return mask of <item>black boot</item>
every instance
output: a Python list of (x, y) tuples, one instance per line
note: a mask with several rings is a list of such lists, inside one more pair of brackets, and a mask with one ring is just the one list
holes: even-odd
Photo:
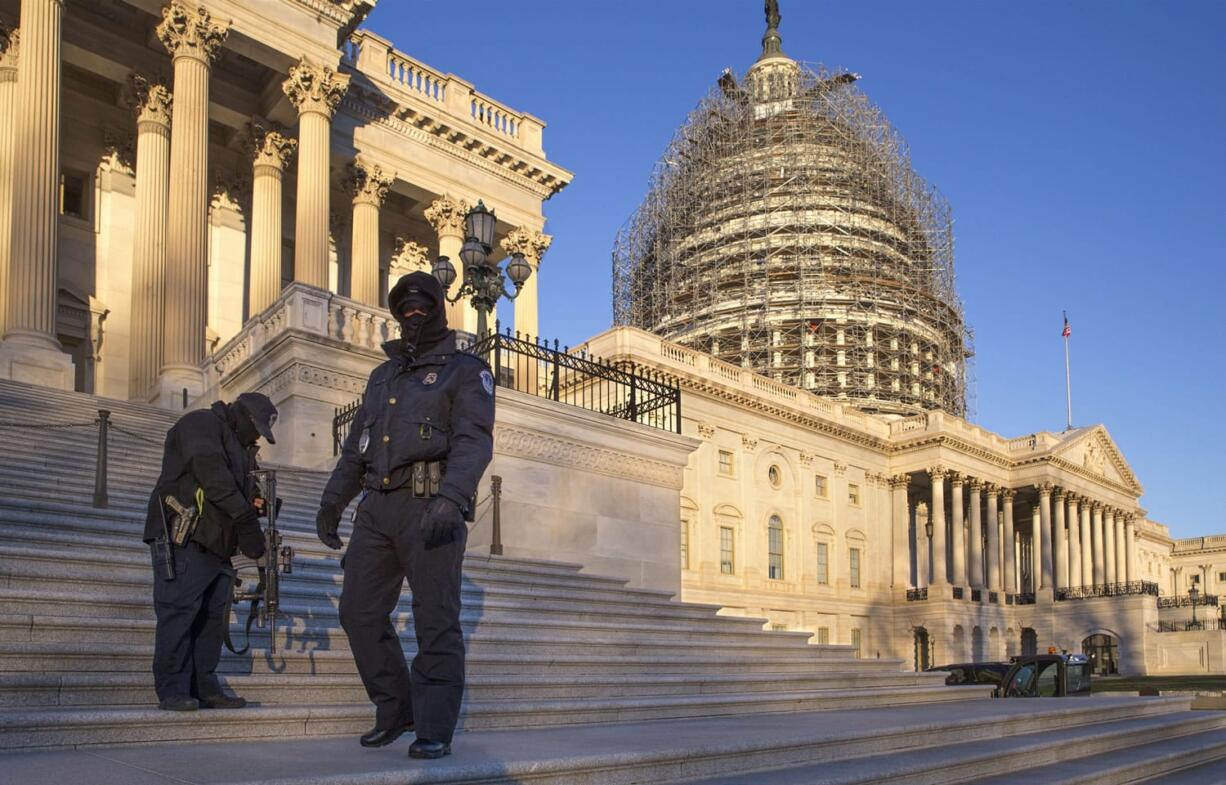
[(173, 711), (194, 711), (198, 709), (199, 705), (196, 699), (187, 695), (177, 695), (164, 698), (159, 701), (158, 708), (162, 710)]
[(409, 750), (409, 757), (413, 758), (428, 759), (436, 759), (449, 755), (451, 751), (450, 744), (419, 738), (414, 741)]
[(204, 696), (199, 699), (200, 707), (206, 709), (238, 709), (246, 706), (247, 702), (244, 698), (218, 693), (219, 694), (208, 696)]
[(360, 744), (367, 748), (376, 748), (386, 746), (392, 743), (405, 733), (413, 730), (413, 722), (409, 721), (408, 723), (388, 729), (375, 728), (360, 737)]

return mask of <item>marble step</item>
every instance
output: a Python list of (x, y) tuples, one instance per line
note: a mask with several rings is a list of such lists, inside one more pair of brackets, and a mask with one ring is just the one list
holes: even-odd
[[(1132, 775), (1148, 776), (1149, 771), (1172, 765), (1168, 759), (1154, 766), (1114, 765), (1091, 780), (1073, 775), (1090, 759), (1100, 762), (1111, 759), (1124, 760), (1140, 746), (1155, 754), (1169, 747), (1187, 752), (1189, 739), (1207, 741), (1216, 746), (1216, 756), (1226, 755), (1226, 717), (1205, 716), (1190, 711), (1173, 715), (1104, 720), (1080, 726), (1018, 734), (966, 743), (947, 737), (924, 747), (865, 758), (794, 766), (758, 774), (761, 781), (777, 785), (926, 785), (986, 782), (981, 778), (990, 773), (993, 785), (1029, 783), (1048, 785), (1119, 785), (1136, 780)], [(743, 775), (719, 775), (690, 781), (688, 785), (742, 785)]]
[[(661, 674), (640, 674), (628, 679), (625, 675), (567, 675), (469, 674), (466, 691), (474, 700), (551, 699), (748, 694), (773, 692), (806, 693), (824, 690), (933, 686), (931, 673), (832, 670), (797, 673), (752, 674), (731, 672), (713, 677)], [(136, 706), (151, 702), (153, 694), (153, 679), (150, 673), (120, 673), (0, 673), (0, 707)], [(359, 704), (367, 699), (357, 673), (305, 675), (262, 673), (226, 676), (226, 681), (234, 692), (261, 704), (300, 703), (306, 694), (317, 704)]]
[(1144, 785), (1226, 785), (1226, 760), (1219, 759), (1214, 762), (1203, 764), (1156, 776), (1140, 781)]
[[(201, 718), (223, 713), (229, 722), (240, 726), (245, 739), (274, 736), (358, 734), (368, 729), (374, 712), (367, 701), (342, 705), (281, 705), (253, 707), (243, 710), (241, 717), (232, 712), (200, 712), (190, 715), (160, 711), (150, 707), (10, 709), (0, 714), (0, 749), (24, 749), (140, 742), (145, 743), (179, 741), (188, 738), (217, 739), (215, 723), (201, 723)], [(467, 701), (461, 713), (460, 730), (476, 730), (624, 722), (765, 713), (829, 711), (920, 703), (961, 702), (986, 696), (984, 688), (949, 688), (942, 685), (880, 689), (831, 689), (805, 693), (766, 693), (558, 700)], [(202, 729), (207, 735), (193, 735)]]
[[(46, 712), (32, 722), (11, 721), (7, 712), (0, 719), (29, 738), (55, 743), (76, 729), (55, 722), (72, 717), (101, 730), (119, 726), (134, 745), (106, 749), (107, 766), (117, 782), (202, 782), (185, 773), (207, 769), (209, 782), (314, 785), (322, 783), (474, 784), (595, 785), (650, 783), (661, 785), (735, 774), (737, 783), (775, 783), (780, 765), (796, 768), (812, 764), (870, 766), (878, 758), (913, 751), (930, 754), (910, 782), (944, 783), (940, 770), (990, 744), (1029, 734), (1059, 748), (1074, 749), (1080, 742), (1064, 745), (1064, 736), (1089, 726), (1114, 737), (1125, 727), (1134, 734), (1169, 727), (1188, 732), (1181, 717), (1189, 701), (1131, 699), (972, 701), (817, 712), (755, 714), (527, 729), (470, 730), (457, 736), (451, 757), (425, 764), (405, 760), (405, 742), (375, 752), (359, 749), (348, 728), (354, 721), (341, 709), (316, 708), (294, 718), (292, 734), (311, 738), (268, 738), (284, 729), (290, 710), (244, 709), (239, 722), (235, 712), (201, 712), (173, 719), (179, 740), (154, 747), (142, 740), (158, 734), (167, 714), (137, 709), (118, 726), (107, 724), (112, 712)], [(0, 756), (0, 767), (17, 782), (84, 782), (99, 760), (84, 744), (83, 750), (28, 751)], [(1029, 756), (1005, 754), (988, 761), (997, 773), (1023, 770), (1033, 764)]]

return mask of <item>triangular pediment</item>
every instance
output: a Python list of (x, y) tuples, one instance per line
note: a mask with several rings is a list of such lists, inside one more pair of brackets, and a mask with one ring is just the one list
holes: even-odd
[(1142, 494), (1142, 489), (1131, 468), (1104, 426), (1098, 425), (1062, 433), (1062, 443), (1052, 449), (1052, 457), (1057, 458), (1090, 475), (1110, 483), (1132, 488), (1138, 496)]

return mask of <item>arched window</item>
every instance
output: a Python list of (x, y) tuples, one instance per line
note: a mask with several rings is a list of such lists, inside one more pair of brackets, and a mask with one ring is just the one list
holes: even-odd
[(768, 527), (768, 552), (769, 556), (768, 571), (768, 577), (773, 580), (784, 580), (783, 531), (783, 524), (778, 515), (772, 515), (769, 520)]

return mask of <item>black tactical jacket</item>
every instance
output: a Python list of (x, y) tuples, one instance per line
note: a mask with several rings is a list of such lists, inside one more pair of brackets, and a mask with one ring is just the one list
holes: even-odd
[(374, 369), (334, 470), (321, 500), (344, 508), (364, 487), (371, 490), (389, 490), (409, 484), (412, 462), (442, 460), (446, 462), (439, 495), (452, 500), (467, 514), (481, 477), (493, 455), (494, 383), (488, 365), (477, 356), (457, 351), (454, 330), (437, 344), (415, 360), (407, 356), (400, 341), (386, 342), (383, 347), (391, 359)]
[(224, 559), (233, 556), (237, 549), (236, 524), (241, 520), (243, 525), (259, 528), (250, 499), (254, 498), (255, 487), (249, 472), (256, 468), (254, 457), (241, 445), (230, 418), (229, 406), (219, 400), (210, 409), (188, 412), (170, 429), (165, 440), (162, 470), (148, 504), (143, 540), (150, 542), (163, 535), (163, 520), (159, 502), (166, 494), (173, 494), (186, 507), (196, 507), (196, 488), (204, 490), (203, 514), (192, 540)]

